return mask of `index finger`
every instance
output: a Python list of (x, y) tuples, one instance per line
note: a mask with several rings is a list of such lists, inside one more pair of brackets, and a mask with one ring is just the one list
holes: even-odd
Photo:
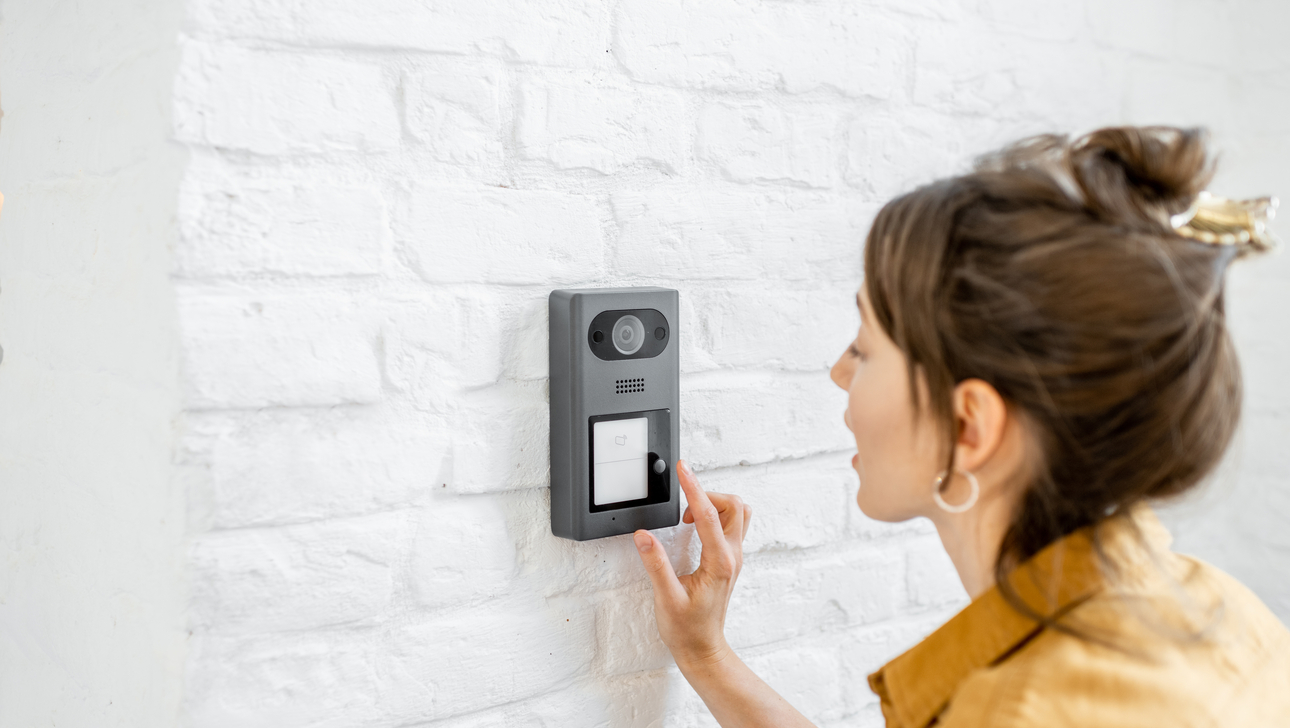
[(719, 548), (724, 541), (724, 532), (718, 510), (702, 488), (684, 460), (679, 460), (676, 470), (683, 490), (686, 495), (690, 512), (694, 520), (696, 529), (705, 550)]

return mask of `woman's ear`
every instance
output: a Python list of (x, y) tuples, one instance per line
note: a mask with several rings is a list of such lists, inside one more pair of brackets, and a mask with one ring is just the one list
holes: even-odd
[(1002, 397), (993, 386), (982, 380), (973, 378), (964, 380), (956, 385), (953, 394), (953, 405), (957, 429), (955, 445), (956, 449), (955, 458), (956, 466), (972, 472), (978, 472), (998, 451), (1004, 440), (1009, 418), (1008, 409)]

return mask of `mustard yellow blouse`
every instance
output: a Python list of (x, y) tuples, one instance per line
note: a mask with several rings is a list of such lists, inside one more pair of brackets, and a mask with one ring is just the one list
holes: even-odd
[(997, 587), (985, 592), (927, 638), (868, 677), (890, 728), (1066, 726), (1290, 726), (1290, 633), (1249, 589), (1211, 565), (1167, 550), (1172, 538), (1147, 505), (1109, 519), (1103, 526), (1104, 551), (1121, 573), (1115, 579), (1104, 578), (1091, 545), (1089, 529), (1082, 529), (1050, 545), (1011, 574), (1010, 580), (1024, 600), (1043, 614), (1064, 614), (1059, 623), (1095, 635), (1096, 642), (1044, 628), (1007, 605)]

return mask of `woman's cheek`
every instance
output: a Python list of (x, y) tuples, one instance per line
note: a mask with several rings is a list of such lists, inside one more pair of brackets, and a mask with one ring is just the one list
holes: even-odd
[[(860, 490), (857, 496), (857, 502), (865, 516), (882, 521), (898, 521), (908, 517), (908, 493), (903, 492), (903, 479), (900, 474), (903, 451), (899, 448), (901, 428), (906, 426), (889, 386), (876, 386), (852, 393), (856, 406), (849, 409), (857, 447), (856, 471), (860, 477)], [(903, 394), (903, 390), (897, 389), (896, 394)]]
[(878, 443), (876, 439), (880, 437), (881, 425), (880, 393), (871, 391), (872, 387), (858, 387), (852, 394), (848, 414), (849, 423), (855, 438), (861, 461), (865, 461)]

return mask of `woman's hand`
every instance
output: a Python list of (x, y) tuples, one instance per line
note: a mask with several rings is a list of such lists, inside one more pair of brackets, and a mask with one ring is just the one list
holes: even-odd
[(677, 578), (661, 543), (647, 530), (636, 531), (634, 539), (653, 586), (656, 619), (661, 636), (682, 672), (722, 726), (739, 726), (743, 728), (809, 728), (812, 724), (748, 668), (729, 647), (724, 636), (724, 623), (728, 603), (742, 565), (742, 542), (751, 520), (751, 509), (736, 496), (704, 492), (684, 461), (678, 461), (677, 474), (689, 504), (682, 521), (695, 524), (702, 546), (700, 565), (693, 573)]
[(635, 531), (634, 540), (652, 583), (656, 619), (661, 637), (680, 666), (710, 664), (723, 660), (730, 651), (724, 636), (724, 621), (729, 600), (742, 565), (742, 542), (751, 520), (751, 510), (739, 497), (720, 493), (706, 494), (684, 461), (678, 461), (676, 473), (689, 502), (682, 521), (695, 524), (702, 546), (700, 565), (693, 573), (677, 578), (661, 542), (647, 530)]

